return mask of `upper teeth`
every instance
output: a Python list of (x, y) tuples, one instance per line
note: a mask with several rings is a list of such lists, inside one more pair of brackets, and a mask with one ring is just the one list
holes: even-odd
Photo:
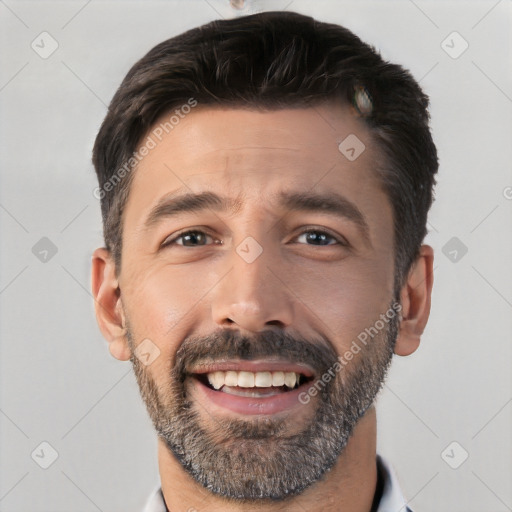
[(261, 372), (235, 371), (216, 371), (207, 374), (207, 378), (209, 382), (216, 390), (220, 389), (223, 385), (230, 386), (235, 386), (247, 388), (257, 387), (286, 386), (292, 389), (299, 380), (300, 374), (293, 372), (284, 372), (280, 371), (272, 372), (267, 371)]

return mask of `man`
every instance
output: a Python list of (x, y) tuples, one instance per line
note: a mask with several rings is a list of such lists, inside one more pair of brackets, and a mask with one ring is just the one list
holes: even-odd
[(93, 159), (98, 177), (106, 247), (93, 252), (92, 285), (98, 322), (112, 355), (120, 360), (131, 360), (144, 402), (158, 434), (158, 456), (161, 484), (148, 503), (145, 511), (311, 511), (384, 512), (409, 510), (389, 464), (376, 453), (376, 417), (374, 403), (394, 354), (409, 355), (417, 349), (429, 315), (433, 275), (433, 249), (423, 243), (438, 163), (428, 124), (428, 100), (410, 74), (400, 66), (384, 62), (374, 50), (344, 28), (293, 13), (269, 12), (205, 25), (159, 44), (133, 66), (114, 96), (95, 143)]

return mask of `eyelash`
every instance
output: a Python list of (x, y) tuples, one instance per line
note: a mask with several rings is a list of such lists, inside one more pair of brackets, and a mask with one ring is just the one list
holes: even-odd
[[(304, 244), (301, 245), (309, 245), (315, 247), (328, 247), (337, 245), (344, 246), (348, 246), (348, 243), (343, 239), (338, 238), (327, 231), (322, 229), (310, 228), (299, 233), (296, 238), (304, 234), (309, 233), (314, 233), (324, 235), (336, 241), (335, 244), (320, 245)], [(165, 241), (161, 244), (161, 248), (177, 245), (176, 242), (178, 240), (189, 234), (202, 234), (215, 238), (206, 232), (199, 229), (192, 229), (179, 233), (173, 238), (167, 241)], [(199, 245), (195, 247), (205, 247), (200, 245)], [(187, 247), (189, 246), (179, 245), (183, 247)]]

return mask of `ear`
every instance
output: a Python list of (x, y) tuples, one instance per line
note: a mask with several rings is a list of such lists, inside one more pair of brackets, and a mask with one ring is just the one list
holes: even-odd
[(411, 355), (419, 346), (420, 342), (420, 338), (423, 333), (429, 317), (431, 304), (431, 295), (433, 283), (433, 266), (434, 252), (431, 246), (426, 245), (422, 245), (420, 249), (420, 253), (410, 270), (406, 281), (401, 291), (402, 317), (400, 328), (395, 347), (395, 354), (402, 356)]
[(115, 274), (115, 264), (109, 251), (105, 248), (99, 248), (94, 251), (92, 258), (92, 273), (91, 280), (96, 318), (100, 329), (104, 337), (109, 343), (110, 352), (114, 358), (124, 361), (129, 360), (131, 353), (126, 336), (125, 317), (121, 300), (121, 294)]

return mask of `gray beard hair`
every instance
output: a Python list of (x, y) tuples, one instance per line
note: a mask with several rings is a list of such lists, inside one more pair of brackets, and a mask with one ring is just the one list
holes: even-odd
[(320, 340), (316, 343), (276, 331), (259, 332), (255, 338), (246, 338), (230, 330), (204, 338), (185, 339), (176, 354), (176, 362), (171, 370), (168, 391), (161, 392), (145, 366), (133, 354), (135, 348), (133, 333), (127, 321), (127, 336), (132, 352), (131, 360), (142, 397), (158, 435), (189, 474), (205, 488), (219, 496), (246, 502), (265, 499), (280, 500), (297, 495), (316, 482), (332, 468), (347, 444), (356, 425), (373, 403), (383, 384), (392, 359), (394, 347), (398, 333), (399, 319), (396, 314), (382, 330), (361, 347), (360, 352), (336, 373), (335, 377), (317, 393), (315, 414), (302, 431), (293, 435), (287, 435), (287, 426), (291, 419), (253, 418), (246, 420), (211, 418), (214, 429), (205, 427), (201, 412), (187, 396), (186, 368), (205, 358), (214, 359), (221, 356), (234, 359), (253, 359), (259, 356), (280, 356), (295, 362), (303, 362), (313, 366), (317, 380), (336, 362), (338, 357), (330, 343)]

